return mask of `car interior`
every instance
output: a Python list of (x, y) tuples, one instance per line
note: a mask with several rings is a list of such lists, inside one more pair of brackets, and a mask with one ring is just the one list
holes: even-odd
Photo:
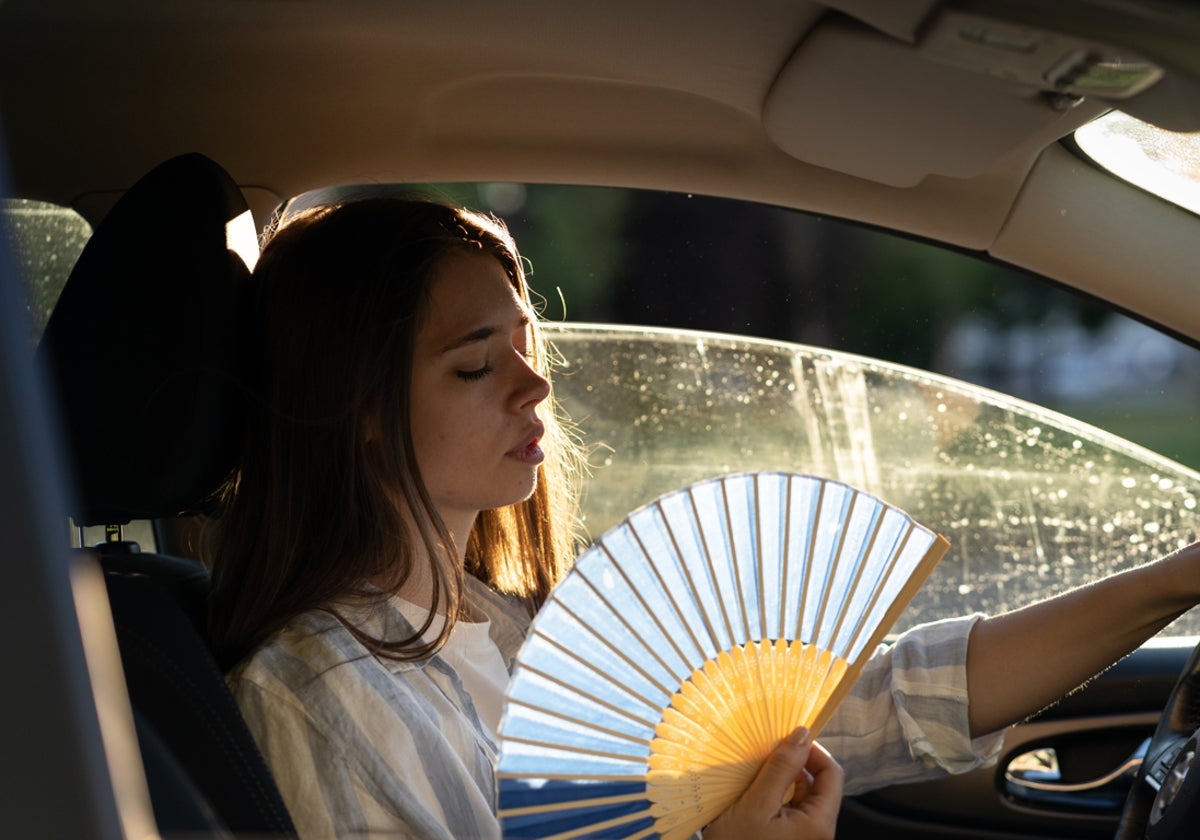
[[(171, 517), (182, 511), (200, 511), (233, 465), (239, 442), (238, 410), (242, 399), (232, 355), (236, 298), (249, 281), (249, 266), (228, 248), (227, 228), (251, 224), (239, 189), (224, 171), (202, 155), (190, 154), (163, 163), (127, 191), (99, 225), (73, 269), (46, 328), (39, 350), (56, 386), (78, 481), (72, 520), (83, 525), (109, 525)], [(141, 552), (136, 542), (113, 537), (98, 546), (138, 736), (148, 768), (149, 789), (162, 832), (218, 827), (254, 834), (292, 831), (285, 806), (224, 684), (222, 674), (205, 641), (207, 574), (193, 561)], [(130, 413), (124, 391), (110, 387), (113, 379), (144, 385), (150, 403)], [(147, 327), (110, 341), (111, 325), (131, 317)], [(163, 265), (171, 265), (171, 283), (162, 283)]]
[[(6, 219), (69, 211), (90, 232), (52, 271), (66, 280), (40, 314), (25, 295), (35, 272), (18, 237), (0, 236), (0, 500), (9, 517), (13, 557), (3, 603), (11, 686), (1, 704), (12, 732), (4, 793), (6, 834), (50, 837), (295, 836), (291, 817), (228, 691), (204, 633), (207, 573), (197, 558), (214, 492), (235, 463), (246, 390), (240, 383), (240, 340), (254, 329), (236, 318), (263, 232), (291, 201), (351, 185), (520, 184), (636, 189), (679, 197), (706, 196), (844, 221), (1003, 265), (1154, 329), (1191, 353), (1200, 348), (1200, 203), (1186, 194), (1167, 198), (1115, 176), (1084, 150), (1087, 128), (1117, 116), (1185, 137), (1200, 129), (1200, 9), (1182, 0), (812, 0), (481, 4), (370, 0), (128, 0), (104, 5), (52, 0), (0, 2), (0, 190)], [(1078, 523), (1056, 522), (1056, 545), (1011, 548), (1061, 558), (1119, 533), (1136, 563), (1197, 538), (1200, 472), (1095, 428), (941, 376), (826, 349), (627, 325), (587, 326), (565, 321), (549, 329), (575, 376), (563, 378), (560, 395), (572, 416), (602, 429), (616, 465), (595, 471), (588, 501), (593, 532), (654, 494), (719, 471), (796, 464), (895, 492), (914, 434), (864, 460), (847, 423), (882, 438), (887, 421), (866, 417), (886, 394), (955, 418), (956, 441), (932, 439), (928, 463), (966, 473), (954, 450), (992, 417), (1024, 464), (975, 482), (1016, 491), (1067, 474)], [(1192, 616), (1010, 734), (998, 766), (846, 799), (837, 831), (840, 838), (1191, 838), (1200, 824), (1200, 769), (1187, 773), (1199, 750), (1200, 619)], [(811, 403), (779, 390), (794, 426), (748, 412), (771, 396), (738, 384), (766, 367), (815, 384)], [(737, 398), (707, 403), (707, 425), (746, 431), (731, 449), (696, 444), (702, 370)], [(1011, 587), (1030, 600), (1087, 578), (1088, 568), (1040, 570), (1036, 564)], [(977, 554), (1009, 544), (960, 511), (949, 536)], [(660, 404), (627, 398), (649, 369)], [(1200, 379), (1175, 398), (1196, 418)], [(1200, 150), (1174, 173), (1200, 179)], [(822, 282), (851, 289), (856, 279), (832, 274)], [(915, 317), (913, 332), (942, 329)], [(953, 577), (946, 592), (972, 589)], [(922, 507), (920, 488), (904, 504)]]

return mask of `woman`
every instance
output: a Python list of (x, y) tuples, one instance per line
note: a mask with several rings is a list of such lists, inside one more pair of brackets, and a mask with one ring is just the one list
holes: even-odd
[[(260, 340), (256, 393), (238, 473), (228, 487), (213, 564), (212, 639), (221, 656), (235, 663), (229, 682), (303, 836), (402, 835), (426, 837), (495, 837), (494, 764), (503, 690), (528, 620), (574, 557), (574, 489), (578, 460), (550, 399), (547, 357), (514, 243), (498, 221), (427, 201), (373, 199), (308, 210), (275, 233), (257, 265), (249, 331)], [(1040, 606), (990, 620), (977, 616), (916, 629), (873, 659), (821, 738), (844, 765), (851, 790), (971, 769), (993, 758), (1002, 738), (993, 732), (1045, 706), (1132, 648), (1200, 598), (1200, 552), (1193, 546), (1178, 556)], [(705, 836), (831, 837), (842, 785), (841, 769), (801, 730), (777, 749), (746, 796), (711, 825)], [(1079, 642), (1053, 651), (1033, 642), (1045, 637)], [(1197, 585), (1181, 595), (1176, 577), (1186, 574)]]

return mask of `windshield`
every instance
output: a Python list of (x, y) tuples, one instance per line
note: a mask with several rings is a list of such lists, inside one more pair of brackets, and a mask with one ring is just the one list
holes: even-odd
[(1200, 133), (1179, 133), (1166, 131), (1117, 111), (1113, 111), (1077, 130), (1074, 137), (1080, 149), (1096, 163), (1124, 180), (1194, 213), (1200, 213)]

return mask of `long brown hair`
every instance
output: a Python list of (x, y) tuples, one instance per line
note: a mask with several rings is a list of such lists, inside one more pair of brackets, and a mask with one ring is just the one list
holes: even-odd
[[(452, 538), (436, 512), (418, 470), (411, 433), (409, 400), (415, 336), (427, 308), (431, 283), (439, 262), (449, 254), (482, 252), (496, 257), (523, 299), (529, 296), (521, 261), (511, 236), (500, 220), (424, 199), (371, 198), (317, 207), (297, 214), (272, 235), (257, 266), (246, 311), (252, 399), (239, 468), (223, 490), (221, 510), (207, 554), (214, 575), (209, 615), (210, 638), (222, 662), (237, 662), (298, 614), (317, 608), (332, 611), (373, 651), (397, 660), (424, 657), (443, 643), (462, 607), (464, 570), (536, 608), (567, 569), (575, 551), (577, 452), (550, 399), (542, 407), (544, 460), (533, 496), (522, 503), (480, 513), (468, 542), (466, 571), (458, 562)], [(434, 597), (429, 621), (410, 638), (388, 641), (370, 636), (344, 617), (343, 607), (377, 603), (398, 591), (424, 557), (431, 558)], [(533, 349), (537, 370), (548, 375), (552, 354), (534, 324)], [(427, 643), (420, 639), (438, 611), (448, 616), (439, 638)], [(407, 506), (409, 517), (399, 515), (397, 500)]]

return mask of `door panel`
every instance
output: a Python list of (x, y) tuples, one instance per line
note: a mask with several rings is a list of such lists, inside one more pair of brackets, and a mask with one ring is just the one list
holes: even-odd
[[(1077, 692), (1009, 732), (997, 764), (969, 773), (932, 782), (895, 786), (845, 800), (837, 834), (839, 840), (887, 837), (891, 840), (926, 840), (930, 838), (1111, 838), (1136, 764), (1128, 759), (1154, 730), (1160, 711), (1197, 640), (1185, 637), (1155, 642), (1132, 654)], [(1034, 762), (1025, 760), (1026, 777), (1045, 787), (1060, 786), (1058, 790), (1031, 790), (1006, 782), (1005, 771), (1013, 760), (1031, 753), (1045, 763), (1045, 773), (1029, 772)], [(1115, 774), (1119, 777), (1100, 785), (1093, 784)]]

